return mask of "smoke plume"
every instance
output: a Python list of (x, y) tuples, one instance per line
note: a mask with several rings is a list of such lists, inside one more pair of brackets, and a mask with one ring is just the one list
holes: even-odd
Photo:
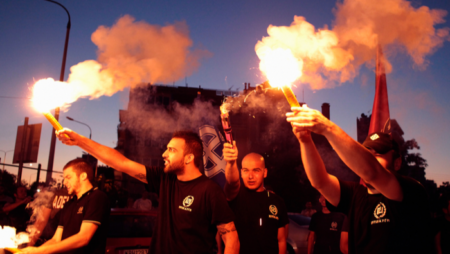
[[(193, 43), (189, 36), (188, 28), (185, 22), (178, 22), (164, 26), (152, 25), (142, 21), (136, 21), (131, 15), (124, 15), (112, 27), (100, 26), (91, 36), (92, 41), (98, 48), (98, 60), (87, 60), (71, 67), (68, 82), (56, 82), (52, 80), (41, 80), (39, 88), (33, 86), (34, 100), (45, 102), (53, 101), (54, 94), (48, 91), (59, 91), (57, 96), (65, 102), (49, 106), (50, 109), (65, 104), (66, 108), (73, 102), (82, 97), (94, 99), (104, 95), (110, 96), (126, 88), (132, 88), (140, 84), (173, 82), (191, 74), (199, 68), (201, 58), (211, 56), (207, 50), (197, 49), (192, 50)], [(39, 93), (38, 89), (44, 92)], [(37, 97), (36, 94), (43, 94)]]
[[(317, 29), (303, 17), (295, 16), (291, 26), (269, 26), (267, 30), (269, 36), (264, 38), (256, 44), (255, 49), (261, 61), (268, 49), (274, 50), (278, 48), (290, 49), (292, 53), (303, 65), (301, 70), (303, 74), (298, 81), (305, 83), (309, 83), (312, 89), (330, 88), (347, 81), (351, 81), (357, 74), (361, 65), (366, 64), (374, 66), (373, 61), (376, 55), (376, 50), (378, 45), (385, 49), (386, 54), (391, 55), (395, 52), (406, 52), (417, 66), (424, 68), (427, 64), (426, 57), (431, 54), (449, 38), (449, 28), (434, 28), (438, 24), (444, 23), (447, 12), (443, 10), (431, 9), (425, 6), (414, 8), (407, 0), (382, 0), (378, 1), (362, 0), (346, 0), (338, 2), (334, 12), (336, 17), (331, 30), (327, 26)], [(386, 72), (390, 72), (392, 68), (391, 64), (385, 59)]]

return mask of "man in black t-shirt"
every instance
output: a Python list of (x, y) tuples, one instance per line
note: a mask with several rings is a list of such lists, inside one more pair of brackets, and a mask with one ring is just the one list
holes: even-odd
[(22, 186), (18, 186), (14, 195), (15, 197), (15, 202), (11, 203), (4, 204), (3, 210), (7, 215), (9, 219), (9, 226), (15, 227), (17, 232), (26, 232), (27, 225), (30, 219), (32, 211), (31, 209), (27, 208), (27, 206), (32, 199), (28, 194), (26, 187)]
[[(349, 224), (349, 253), (426, 253), (430, 251), (429, 223), (430, 215), (428, 211), (427, 196), (423, 187), (416, 181), (407, 177), (400, 176), (394, 172), (400, 168), (401, 162), (398, 146), (391, 138), (389, 134), (379, 132), (370, 134), (362, 146), (336, 125), (316, 110), (310, 109), (305, 105), (301, 107), (292, 107), (293, 112), (287, 114), (287, 121), (292, 124), (294, 133), (299, 141), (302, 160), (308, 177), (312, 185), (330, 202), (329, 210), (342, 212), (348, 216)], [(345, 164), (360, 177), (365, 186), (355, 183), (342, 181), (327, 173), (323, 162), (312, 140), (310, 131), (325, 136), (333, 148)]]
[(64, 183), (68, 191), (69, 195), (73, 194), (72, 199), (65, 204), (60, 216), (58, 227), (52, 239), (49, 240), (39, 247), (29, 247), (21, 250), (21, 253), (41, 253), (90, 254), (103, 254), (105, 251), (108, 226), (108, 222), (110, 211), (110, 206), (106, 194), (91, 185), (93, 177), (92, 167), (84, 160), (80, 158), (71, 161), (66, 164), (63, 171)]
[(150, 248), (150, 253), (213, 253), (215, 242), (215, 236), (218, 229), (225, 243), (225, 251), (232, 253), (237, 253), (239, 249), (239, 241), (234, 222), (233, 214), (220, 187), (201, 173), (203, 150), (202, 141), (196, 133), (185, 131), (176, 132), (168, 144), (167, 149), (163, 154), (165, 165), (164, 169), (147, 168), (143, 165), (128, 159), (114, 149), (101, 145), (70, 130), (64, 129), (56, 132), (58, 137), (65, 145), (77, 145), (98, 159), (114, 169), (128, 174), (149, 185), (150, 191), (155, 192), (160, 195), (159, 206), (159, 214)]
[[(36, 215), (36, 220), (33, 225), (35, 227), (30, 231), (30, 241), (28, 246), (39, 246), (48, 240), (52, 238), (58, 226), (60, 216), (60, 212), (64, 206), (65, 203), (70, 200), (71, 196), (68, 193), (66, 188), (45, 188), (45, 186), (39, 186), (37, 194), (36, 192), (34, 203), (38, 198), (41, 202), (34, 204), (35, 208), (33, 209), (39, 209), (39, 216)], [(35, 206), (41, 206), (38, 208)]]
[(308, 238), (308, 254), (341, 254), (341, 241), (344, 228), (345, 215), (341, 213), (335, 212), (330, 212), (326, 205), (326, 201), (324, 197), (320, 196), (319, 200), (322, 207), (321, 211), (314, 214), (311, 218), (309, 228), (310, 232)]
[(250, 153), (243, 158), (242, 163), (241, 175), (243, 186), (241, 184), (238, 169), (236, 163), (238, 152), (235, 141), (233, 146), (228, 143), (224, 144), (223, 154), (227, 164), (225, 169), (226, 181), (224, 188), (227, 199), (236, 216), (236, 227), (238, 231), (240, 244), (241, 248), (239, 253), (286, 253), (286, 240), (289, 220), (287, 216), (287, 211), (283, 200), (277, 195), (264, 189), (264, 179), (267, 175), (264, 159), (261, 155), (254, 153)]
[(446, 195), (443, 195), (440, 200), (444, 217), (438, 220), (437, 227), (437, 233), (435, 237), (435, 247), (437, 251), (437, 254), (449, 254), (450, 252), (450, 196)]

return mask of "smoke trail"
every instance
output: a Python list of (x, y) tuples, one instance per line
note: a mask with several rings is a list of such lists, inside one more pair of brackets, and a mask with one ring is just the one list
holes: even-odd
[[(54, 97), (58, 97), (65, 102), (66, 109), (73, 102), (82, 97), (94, 99), (104, 95), (110, 96), (126, 88), (133, 88), (139, 84), (158, 83), (170, 83), (192, 74), (200, 65), (200, 60), (211, 55), (207, 50), (199, 49), (192, 49), (193, 43), (189, 36), (188, 28), (185, 22), (178, 22), (164, 26), (152, 25), (142, 21), (136, 21), (131, 15), (124, 15), (111, 27), (101, 26), (92, 34), (91, 39), (98, 48), (98, 60), (87, 60), (71, 67), (68, 82), (58, 82), (52, 81), (40, 82), (40, 86), (33, 86), (34, 100), (46, 102), (54, 102)], [(48, 108), (63, 106), (60, 102)], [(38, 88), (44, 92), (39, 93)], [(35, 94), (41, 94), (40, 98)]]
[[(303, 17), (295, 16), (293, 22), (289, 27), (285, 26), (278, 27), (270, 25), (267, 30), (269, 36), (264, 38), (256, 44), (255, 49), (258, 56), (262, 60), (267, 50), (274, 50), (278, 48), (289, 49), (292, 53), (303, 65), (301, 70), (303, 74), (299, 80), (303, 83), (309, 83), (313, 89), (331, 88), (339, 84), (353, 79), (358, 73), (359, 68), (364, 64), (373, 65), (373, 59), (375, 59), (377, 44), (386, 49), (386, 54), (391, 55), (399, 51), (404, 51), (410, 56), (415, 64), (422, 68), (426, 67), (426, 56), (431, 54), (449, 38), (449, 28), (435, 28), (436, 24), (445, 23), (444, 17), (448, 13), (444, 10), (434, 10), (424, 6), (415, 9), (407, 0), (383, 0), (379, 1), (359, 0), (346, 0), (338, 3), (334, 11), (336, 18), (331, 29), (324, 27), (318, 30)], [(386, 72), (390, 72), (392, 68), (391, 64), (385, 59)]]
[(27, 205), (33, 210), (32, 214), (30, 218), (29, 224), (27, 227), (27, 231), (30, 235), (31, 238), (34, 234), (39, 234), (38, 230), (34, 225), (37, 220), (44, 221), (42, 209), (45, 207), (47, 207), (52, 204), (55, 194), (56, 193), (52, 192), (49, 188), (44, 188), (37, 192), (34, 196), (34, 200)]

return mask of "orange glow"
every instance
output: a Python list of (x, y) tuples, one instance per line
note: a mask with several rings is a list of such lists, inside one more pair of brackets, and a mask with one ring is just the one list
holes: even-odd
[(47, 112), (57, 107), (66, 108), (70, 106), (70, 103), (74, 102), (77, 98), (75, 96), (74, 86), (69, 86), (67, 83), (63, 82), (56, 81), (51, 78), (41, 79), (35, 83), (32, 89), (33, 95), (32, 99), (33, 105), (40, 113)]
[(260, 60), (260, 69), (268, 79), (271, 86), (281, 88), (291, 107), (298, 107), (300, 106), (291, 88), (292, 83), (301, 77), (302, 73), (303, 62), (294, 57), (290, 49), (279, 48), (273, 49), (267, 46), (257, 48), (257, 53)]
[(290, 86), (292, 83), (301, 77), (302, 73), (303, 62), (295, 57), (292, 53), (290, 49), (278, 48), (273, 49), (267, 46), (258, 49), (257, 54), (260, 59), (260, 69), (265, 75), (269, 81), (270, 85), (274, 87)]

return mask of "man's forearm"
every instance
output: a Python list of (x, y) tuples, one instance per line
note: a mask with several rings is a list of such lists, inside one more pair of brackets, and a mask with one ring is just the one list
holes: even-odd
[(226, 180), (224, 188), (225, 193), (228, 200), (232, 200), (237, 194), (240, 188), (239, 173), (236, 162), (227, 162), (225, 169), (225, 174)]
[(7, 206), (4, 206), (3, 209), (4, 212), (7, 213), (13, 210), (24, 203), (20, 202), (17, 202), (12, 204), (11, 204)]
[(233, 232), (235, 233), (229, 233), (224, 240), (225, 245), (224, 254), (238, 254), (240, 249), (240, 243), (236, 231)]
[(338, 155), (347, 166), (356, 174), (362, 178), (365, 182), (370, 184), (378, 191), (389, 199), (399, 201), (403, 200), (403, 193), (401, 187), (396, 178), (390, 171), (382, 166), (371, 152), (356, 141), (347, 134), (339, 127), (334, 125), (324, 134)]
[(285, 254), (286, 252), (286, 248), (287, 248), (286, 244), (286, 240), (282, 241), (278, 241), (279, 254)]
[(329, 175), (313, 141), (312, 138), (305, 138), (300, 141), (300, 147), (301, 155), (305, 171), (313, 187), (317, 189), (331, 204), (337, 206), (340, 200), (340, 188), (339, 183), (336, 177)]
[(52, 238), (53, 239), (51, 239), (47, 241), (43, 244), (39, 247), (52, 245), (58, 242), (56, 240)]
[(70, 250), (77, 249), (83, 247), (87, 245), (91, 239), (91, 237), (78, 233), (59, 242), (56, 242), (56, 240), (52, 239), (46, 242), (46, 243), (39, 247), (39, 250), (43, 253), (49, 253), (47, 254), (65, 252)]

